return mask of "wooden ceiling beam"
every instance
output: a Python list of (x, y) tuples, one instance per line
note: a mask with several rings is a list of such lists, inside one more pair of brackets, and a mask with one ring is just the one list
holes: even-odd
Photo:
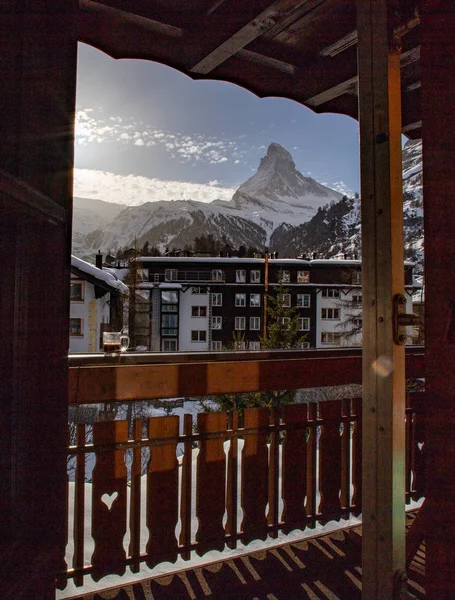
[(216, 10), (206, 19), (201, 22), (202, 28), (191, 35), (200, 41), (214, 32), (223, 32), (222, 36), (216, 36), (208, 41), (202, 56), (194, 60), (194, 64), (189, 67), (189, 71), (200, 74), (211, 73), (214, 69), (268, 31), (272, 29), (285, 18), (292, 20), (292, 15), (296, 9), (308, 2), (308, 0), (276, 0), (258, 14), (252, 14), (248, 22), (244, 22), (245, 14), (238, 12), (230, 15), (226, 23), (225, 12), (219, 14)]
[[(358, 77), (356, 75), (339, 83), (311, 97), (304, 100), (305, 104), (312, 107), (317, 107), (344, 94), (357, 94)], [(402, 53), (400, 57), (401, 68), (403, 69), (412, 64), (420, 60), (420, 46), (419, 46)]]

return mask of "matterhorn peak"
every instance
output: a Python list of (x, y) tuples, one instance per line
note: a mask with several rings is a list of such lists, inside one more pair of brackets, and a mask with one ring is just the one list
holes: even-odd
[(267, 150), (267, 154), (260, 160), (259, 170), (263, 169), (267, 169), (271, 167), (275, 170), (281, 171), (282, 169), (289, 170), (295, 170), (295, 164), (290, 153), (277, 143), (271, 143)]

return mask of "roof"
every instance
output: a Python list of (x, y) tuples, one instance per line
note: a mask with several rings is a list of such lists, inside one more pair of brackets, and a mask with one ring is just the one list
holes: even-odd
[[(356, 0), (191, 0), (80, 0), (79, 39), (116, 58), (135, 58), (156, 61), (176, 69), (195, 79), (213, 79), (235, 83), (262, 97), (278, 96), (293, 99), (318, 113), (333, 112), (357, 118), (357, 61)], [(401, 44), (403, 132), (411, 138), (421, 138), (420, 95), (420, 23), (417, 11), (419, 0), (401, 0), (395, 14), (395, 35)]]
[(71, 258), (71, 272), (77, 275), (81, 276), (108, 291), (114, 291), (123, 294), (128, 294), (129, 291), (127, 286), (119, 280), (115, 274), (115, 270), (111, 269), (100, 269), (97, 267), (72, 255)]

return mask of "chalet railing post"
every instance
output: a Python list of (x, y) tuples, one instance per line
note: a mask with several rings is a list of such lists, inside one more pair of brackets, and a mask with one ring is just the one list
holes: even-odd
[(392, 2), (385, 0), (358, 0), (357, 7), (361, 181), (363, 300), (363, 467), (362, 488), (363, 500), (362, 595), (367, 600), (389, 600), (394, 597), (396, 575), (402, 573), (405, 566), (405, 361), (404, 347), (393, 343), (393, 298), (404, 291), (403, 205), (402, 201), (400, 53), (390, 36), (393, 27), (391, 21)]

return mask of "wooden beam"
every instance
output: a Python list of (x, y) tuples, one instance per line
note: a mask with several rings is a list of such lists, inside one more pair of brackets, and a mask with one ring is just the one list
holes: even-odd
[(453, 199), (455, 195), (455, 139), (453, 133), (455, 129), (455, 98), (453, 93), (455, 41), (455, 5), (449, 0), (422, 0), (420, 4), (421, 14), (421, 82), (424, 222), (425, 238), (425, 342), (430, 356), (425, 385), (431, 407), (425, 445), (427, 458), (427, 479), (426, 502), (428, 506), (426, 534), (426, 596), (428, 600), (441, 600), (455, 597), (455, 514), (451, 505), (455, 492), (454, 466), (455, 462), (455, 372), (455, 310), (454, 297), (455, 281), (453, 232), (455, 228), (455, 215)]
[[(70, 404), (82, 404), (98, 402), (140, 400), (159, 398), (198, 396), (220, 393), (230, 393), (312, 387), (361, 383), (361, 353), (357, 350), (331, 353), (321, 357), (297, 357), (275, 359), (271, 358), (234, 360), (237, 353), (222, 354), (219, 361), (208, 360), (206, 353), (197, 356), (200, 358), (171, 355), (166, 359), (179, 362), (165, 362), (167, 355), (162, 355), (160, 362), (152, 363), (153, 355), (125, 356), (130, 363), (118, 364), (115, 359), (107, 360), (103, 357), (91, 357), (84, 366), (84, 359), (71, 356), (70, 361), (74, 366), (70, 367)], [(410, 377), (422, 376), (424, 372), (423, 354), (419, 353), (407, 356), (407, 372)], [(137, 362), (143, 358), (144, 363)]]
[(405, 380), (404, 347), (393, 343), (393, 297), (404, 292), (403, 261), (404, 254), (401, 165), (401, 100), (399, 51), (389, 47), (388, 0), (357, 0), (359, 42), (359, 105), (361, 172), (361, 199), (363, 296), (363, 463), (362, 489), (363, 499), (362, 572), (362, 597), (366, 600), (389, 600), (396, 597), (395, 580), (405, 573)]
[[(305, 104), (312, 107), (317, 107), (344, 94), (351, 94), (356, 95), (358, 86), (358, 76), (356, 75), (335, 85), (312, 97), (304, 100)], [(420, 47), (416, 47), (404, 52), (400, 56), (401, 69), (420, 60)]]
[[(233, 31), (223, 40), (216, 41), (215, 46), (196, 62), (189, 70), (195, 73), (206, 74), (212, 71), (218, 66), (256, 39), (275, 26), (279, 20), (291, 14), (297, 8), (306, 2), (306, 0), (277, 0), (260, 13), (256, 15), (247, 23), (242, 26), (237, 30)], [(226, 29), (226, 23), (220, 23), (220, 18), (215, 10), (212, 19), (203, 23), (204, 29), (203, 36), (218, 30), (222, 31)], [(238, 21), (231, 15), (229, 20), (234, 21)], [(200, 38), (200, 32), (196, 36)], [(238, 13), (240, 18), (242, 13)]]

